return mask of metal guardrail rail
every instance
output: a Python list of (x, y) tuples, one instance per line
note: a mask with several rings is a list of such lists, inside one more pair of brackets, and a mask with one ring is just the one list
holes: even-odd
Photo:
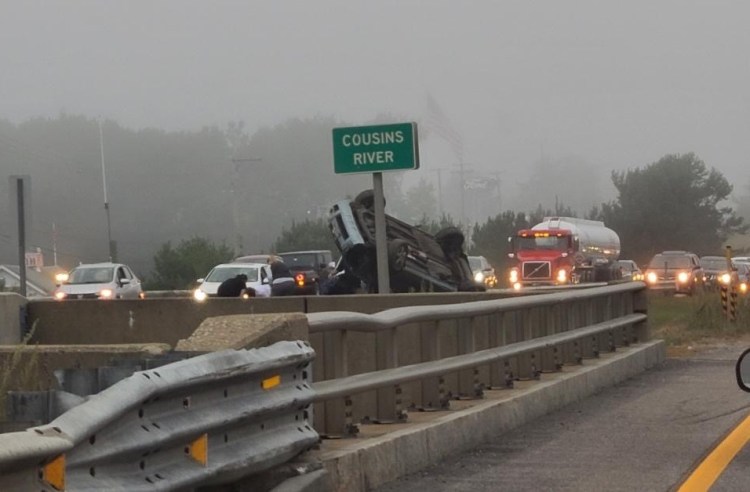
[(309, 380), (314, 351), (304, 342), (281, 342), (262, 349), (216, 352), (136, 373), (71, 409), (49, 424), (14, 433), (0, 434), (0, 490), (83, 491), (142, 491), (181, 490), (204, 485), (227, 483), (285, 462), (318, 442), (319, 436), (310, 423), (309, 405), (314, 396)]
[[(425, 409), (446, 408), (453, 397), (480, 398), (485, 388), (511, 387), (514, 380), (536, 378), (543, 372), (559, 371), (565, 363), (578, 363), (621, 346), (648, 339), (646, 285), (638, 281), (603, 286), (512, 298), (436, 306), (419, 306), (396, 308), (370, 315), (350, 312), (313, 313), (307, 315), (312, 339), (316, 337), (317, 365), (325, 366), (315, 375), (315, 427), (321, 434), (336, 436), (356, 433), (358, 420), (389, 422), (404, 420), (406, 407)], [(362, 367), (366, 352), (362, 347), (369, 344), (374, 355), (366, 371), (351, 371), (353, 367)]]

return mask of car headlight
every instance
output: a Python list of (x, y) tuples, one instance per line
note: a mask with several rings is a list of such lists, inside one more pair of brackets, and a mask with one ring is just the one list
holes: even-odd
[(474, 280), (478, 283), (483, 283), (484, 281), (484, 274), (481, 272), (477, 272), (474, 276)]
[(193, 296), (196, 301), (200, 302), (204, 301), (207, 297), (207, 295), (204, 291), (200, 289), (197, 289), (193, 292)]
[(652, 284), (654, 284), (658, 281), (658, 277), (656, 273), (654, 272), (648, 272), (646, 276), (648, 282)]
[(557, 281), (560, 283), (565, 283), (567, 280), (567, 273), (565, 269), (560, 269), (557, 274)]
[(518, 282), (519, 278), (519, 274), (518, 270), (514, 269), (511, 269), (509, 273), (509, 280), (511, 284), (514, 284)]
[(102, 299), (111, 299), (113, 296), (113, 291), (108, 288), (104, 288), (106, 289), (102, 289), (99, 293), (99, 298)]
[(686, 272), (679, 272), (677, 276), (677, 278), (678, 282), (682, 283), (686, 283), (690, 280), (690, 275)]
[(720, 280), (723, 284), (728, 285), (731, 283), (731, 274), (729, 273), (724, 273), (720, 276)]
[(68, 295), (64, 292), (59, 291), (54, 294), (54, 298), (57, 300), (62, 300), (66, 298), (67, 296)]
[(521, 288), (521, 284), (517, 282), (513, 284), (513, 289), (516, 290), (520, 290)]

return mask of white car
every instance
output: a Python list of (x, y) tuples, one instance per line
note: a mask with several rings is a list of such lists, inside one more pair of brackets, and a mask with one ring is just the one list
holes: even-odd
[(140, 281), (128, 266), (120, 263), (97, 263), (95, 264), (82, 264), (76, 267), (68, 273), (58, 278), (59, 286), (53, 293), (53, 297), (58, 300), (87, 299), (138, 299), (144, 296)]
[(197, 301), (202, 301), (209, 297), (215, 297), (220, 284), (226, 280), (235, 277), (240, 274), (245, 274), (247, 278), (246, 286), (253, 289), (256, 293), (256, 297), (270, 297), (271, 293), (271, 281), (272, 277), (269, 265), (260, 263), (246, 263), (234, 262), (232, 263), (220, 264), (211, 269), (207, 276), (196, 281), (201, 285), (193, 291), (193, 296)]

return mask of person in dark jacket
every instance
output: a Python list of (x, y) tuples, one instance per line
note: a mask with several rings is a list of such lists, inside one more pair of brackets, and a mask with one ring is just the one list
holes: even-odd
[(239, 274), (234, 277), (228, 279), (220, 284), (217, 290), (217, 297), (240, 297), (246, 289), (247, 276), (244, 274)]
[(295, 294), (295, 281), (287, 265), (286, 265), (281, 261), (275, 260), (277, 261), (272, 261), (270, 265), (272, 277), (271, 288), (271, 296), (287, 296)]

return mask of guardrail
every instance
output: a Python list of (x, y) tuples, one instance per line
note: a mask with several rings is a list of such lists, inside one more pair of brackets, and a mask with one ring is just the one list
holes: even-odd
[(305, 342), (280, 342), (272, 346), (260, 349), (216, 352), (133, 374), (63, 414), (49, 424), (14, 433), (0, 434), (0, 490), (136, 491), (178, 490), (229, 482), (285, 462), (318, 442), (319, 436), (309, 422), (309, 407), (314, 394), (309, 382), (310, 364), (315, 354)]
[(357, 433), (358, 421), (392, 422), (404, 419), (407, 406), (426, 410), (446, 407), (452, 397), (481, 398), (483, 389), (509, 387), (514, 380), (536, 378), (543, 372), (557, 371), (566, 363), (580, 363), (586, 358), (596, 357), (601, 352), (648, 339), (646, 285), (638, 281), (608, 286), (524, 297), (439, 306), (417, 306), (392, 309), (372, 315), (342, 312), (308, 314), (312, 344), (318, 354), (313, 387), (316, 393), (315, 427), (321, 434), (335, 436)]

